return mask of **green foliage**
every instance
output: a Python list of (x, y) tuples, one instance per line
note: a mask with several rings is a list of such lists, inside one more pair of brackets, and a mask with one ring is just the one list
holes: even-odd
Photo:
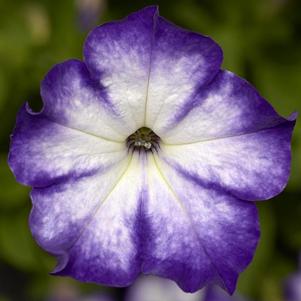
[(15, 179), (7, 164), (7, 154), (0, 154), (0, 176), (1, 182), (0, 205), (0, 210), (7, 210), (18, 207), (24, 206), (25, 202), (28, 202), (28, 197), (29, 189), (25, 187), (18, 184)]
[(6, 217), (2, 216), (0, 222), (0, 255), (4, 260), (18, 268), (23, 269), (28, 269), (35, 268), (36, 262), (35, 254), (32, 239), (29, 232), (27, 221), (27, 211), (25, 215), (21, 213)]

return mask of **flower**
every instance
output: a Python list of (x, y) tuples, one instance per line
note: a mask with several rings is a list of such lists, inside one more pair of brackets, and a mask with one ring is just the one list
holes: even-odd
[(106, 7), (106, 0), (76, 0), (75, 2), (79, 26), (81, 30), (85, 32), (91, 30), (95, 25), (96, 27), (97, 22), (104, 11)]
[(204, 294), (206, 289), (201, 290), (194, 293), (186, 293), (179, 289), (177, 285), (173, 282), (169, 280), (151, 276), (146, 276), (142, 277), (139, 277), (137, 281), (133, 285), (127, 289), (125, 301), (154, 301), (152, 300), (161, 301), (208, 301), (204, 299)]
[(95, 292), (89, 295), (81, 295), (75, 287), (66, 283), (61, 283), (59, 287), (54, 290), (49, 298), (47, 298), (47, 301), (112, 301), (116, 300), (133, 301), (209, 301), (248, 301), (236, 294), (234, 296), (230, 296), (223, 290), (216, 286), (207, 287), (194, 293), (184, 293), (174, 282), (170, 280), (152, 276), (142, 276), (137, 279), (134, 284), (126, 289), (116, 299), (110, 294), (101, 291)]
[(291, 274), (286, 280), (285, 278), (284, 287), (284, 292), (285, 300), (288, 301), (300, 301), (301, 299), (301, 254), (300, 252), (299, 259), (299, 270), (297, 273)]
[(134, 285), (127, 289), (125, 301), (154, 301), (152, 300), (161, 301), (247, 301), (238, 295), (230, 296), (225, 292), (218, 287), (214, 286), (207, 287), (201, 290), (194, 293), (185, 293), (175, 285), (175, 283), (169, 280), (156, 277), (146, 276), (148, 277), (140, 277), (134, 284)]
[(237, 294), (230, 296), (228, 295), (218, 287), (214, 286), (212, 286), (205, 289), (205, 295), (203, 300), (200, 301), (251, 301)]
[(26, 104), (20, 111), (11, 141), (9, 164), (19, 182), (33, 187), (31, 194), (33, 206), (30, 218), (30, 225), (33, 236), (41, 247), (59, 259), (53, 275), (68, 275), (80, 280), (115, 286), (129, 286), (139, 274), (152, 274), (174, 280), (185, 292), (194, 292), (206, 285), (216, 283), (232, 294), (235, 289), (238, 276), (251, 261), (259, 238), (258, 216), (253, 200), (265, 200), (281, 192), (288, 181), (290, 166), (290, 142), (296, 116), (286, 119), (278, 115), (250, 84), (230, 72), (221, 69), (222, 50), (212, 39), (177, 27), (159, 16), (157, 7), (152, 6), (132, 14), (122, 21), (105, 24), (94, 29), (87, 38), (84, 48), (84, 61), (70, 60), (55, 66), (46, 76), (41, 85), (41, 94), (44, 104), (42, 111), (35, 114)]

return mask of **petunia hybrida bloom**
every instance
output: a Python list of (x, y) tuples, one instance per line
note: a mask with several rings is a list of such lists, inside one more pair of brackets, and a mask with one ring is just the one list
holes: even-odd
[(152, 300), (160, 301), (247, 301), (247, 300), (237, 295), (233, 296), (229, 296), (225, 291), (216, 286), (209, 286), (201, 290), (194, 293), (186, 293), (181, 290), (175, 283), (169, 280), (156, 277), (140, 277), (127, 291), (125, 301), (154, 301)]
[(106, 0), (76, 0), (76, 5), (77, 19), (79, 27), (83, 32), (88, 31), (92, 29), (96, 25), (99, 18), (103, 13), (106, 7)]
[(285, 279), (283, 287), (284, 289), (284, 293), (285, 301), (300, 301), (301, 299), (301, 254), (300, 252), (299, 259), (299, 269), (297, 273), (292, 274), (288, 277)]
[(238, 276), (251, 261), (259, 238), (259, 227), (256, 207), (253, 201), (269, 199), (282, 191), (288, 180), (290, 168), (290, 143), (296, 116), (286, 119), (278, 115), (250, 84), (230, 72), (221, 69), (222, 50), (212, 39), (177, 27), (159, 16), (157, 7), (148, 7), (118, 22), (107, 23), (93, 30), (87, 38), (84, 48), (84, 61), (70, 60), (55, 66), (46, 76), (41, 85), (41, 93), (44, 103), (42, 111), (35, 114), (26, 104), (20, 111), (12, 138), (9, 163), (18, 181), (33, 188), (31, 194), (33, 207), (30, 218), (30, 225), (33, 235), (40, 246), (58, 258), (58, 264), (53, 273), (57, 275), (68, 275), (80, 280), (115, 286), (126, 286), (131, 284), (140, 273), (151, 274), (175, 280), (184, 291), (193, 292), (208, 284), (216, 283), (231, 293), (235, 290)]

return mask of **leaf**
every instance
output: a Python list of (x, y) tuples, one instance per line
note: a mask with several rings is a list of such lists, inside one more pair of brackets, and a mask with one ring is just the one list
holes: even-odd
[(37, 245), (32, 238), (28, 224), (28, 210), (23, 210), (15, 214), (0, 216), (0, 258), (3, 260), (19, 269), (35, 271), (44, 271), (45, 274), (51, 270), (54, 266), (54, 259), (50, 257), (47, 253), (42, 251)]
[(17, 183), (12, 173), (9, 168), (7, 163), (7, 159), (5, 154), (0, 154), (0, 188), (1, 186), (0, 195), (0, 208), (5, 209), (9, 209), (18, 207), (22, 206), (28, 202), (29, 202), (28, 198), (29, 188), (22, 186), (21, 184)]
[[(258, 62), (257, 68), (253, 68), (256, 70), (256, 84), (261, 94), (271, 102), (279, 114), (286, 116), (295, 111), (301, 113), (301, 97), (300, 93), (301, 79), (301, 57), (299, 54), (299, 58), (292, 62), (288, 61), (285, 65), (280, 63), (265, 61)], [(301, 145), (301, 126), (300, 122), (297, 122), (294, 132), (292, 146), (292, 167), (290, 180), (288, 185), (288, 189), (295, 190), (300, 188)]]
[(36, 259), (33, 251), (34, 247), (32, 239), (30, 235), (25, 214), (23, 213), (15, 216), (11, 216), (1, 217), (0, 222), (0, 250), (1, 256), (4, 260), (18, 268), (27, 269), (34, 267), (36, 263)]
[(261, 228), (261, 237), (253, 260), (250, 265), (245, 272), (241, 274), (240, 279), (238, 285), (238, 290), (244, 295), (248, 296), (255, 293), (259, 294), (258, 290), (261, 288), (261, 284), (265, 276), (265, 272), (269, 267), (270, 259), (273, 254), (275, 243), (275, 220), (271, 210), (269, 209), (270, 203), (261, 203), (257, 206), (259, 207), (259, 212)]

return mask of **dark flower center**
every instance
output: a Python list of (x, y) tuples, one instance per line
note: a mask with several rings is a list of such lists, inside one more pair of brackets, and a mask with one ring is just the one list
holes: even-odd
[(151, 151), (158, 151), (159, 147), (160, 138), (150, 129), (146, 127), (142, 127), (128, 137), (126, 141), (127, 146), (129, 150), (136, 151), (146, 151), (144, 152)]

